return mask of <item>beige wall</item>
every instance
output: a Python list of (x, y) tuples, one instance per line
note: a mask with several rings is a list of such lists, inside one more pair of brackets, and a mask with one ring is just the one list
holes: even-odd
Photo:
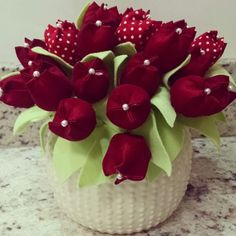
[[(42, 37), (44, 30), (48, 22), (53, 23), (59, 18), (71, 20), (73, 21), (79, 13), (81, 8), (87, 1), (85, 0), (0, 0), (0, 25), (1, 29), (0, 50), (0, 64), (17, 63), (14, 53), (13, 47), (22, 43), (24, 36), (35, 37)], [(129, 6), (140, 7), (152, 10), (152, 16), (160, 20), (168, 21), (173, 19), (176, 20), (184, 18), (188, 21), (190, 25), (196, 25), (199, 33), (212, 29), (219, 29), (220, 33), (225, 36), (226, 40), (229, 44), (224, 57), (229, 58), (236, 58), (236, 0), (226, 0), (222, 1), (218, 0), (117, 0), (105, 0), (96, 2), (105, 2), (114, 5), (118, 5), (122, 10)]]

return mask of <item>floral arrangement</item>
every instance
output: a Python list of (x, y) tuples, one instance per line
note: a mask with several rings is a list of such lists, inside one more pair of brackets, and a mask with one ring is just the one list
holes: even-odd
[(25, 46), (16, 47), (16, 54), (23, 67), (22, 71), (5, 76), (0, 82), (0, 100), (8, 105), (27, 109), (20, 114), (14, 126), (14, 134), (21, 133), (30, 122), (44, 121), (40, 130), (40, 138), (43, 151), (45, 151), (46, 137), (49, 129), (54, 134), (53, 161), (59, 180), (64, 182), (79, 169), (80, 173), (78, 186), (90, 186), (110, 182), (120, 183), (126, 180), (137, 181), (153, 181), (163, 171), (170, 176), (173, 162), (183, 147), (185, 135), (185, 127), (195, 128), (219, 146), (220, 142), (216, 122), (225, 120), (222, 111), (236, 98), (235, 83), (231, 77), (217, 62), (224, 52), (226, 45), (223, 38), (218, 37), (218, 31), (210, 31), (195, 38), (196, 32), (195, 27), (189, 27), (184, 20), (167, 23), (151, 19), (149, 11), (129, 9), (120, 14), (117, 7), (108, 8), (105, 4), (99, 5), (94, 2), (84, 8), (76, 24), (65, 21), (58, 20), (55, 27), (50, 24), (45, 31), (43, 40), (36, 39), (32, 40), (25, 39)]

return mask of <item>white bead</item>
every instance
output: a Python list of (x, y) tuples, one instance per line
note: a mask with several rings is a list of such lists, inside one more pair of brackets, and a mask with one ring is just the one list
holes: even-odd
[(32, 66), (33, 62), (32, 61), (28, 61), (28, 66)]
[(228, 88), (229, 91), (234, 91), (234, 89), (232, 85), (229, 85)]
[(181, 28), (177, 28), (176, 31), (176, 33), (180, 35), (181, 33), (182, 35), (183, 30)]
[(94, 75), (96, 72), (94, 68), (90, 68), (88, 72), (90, 75)]
[(66, 127), (68, 126), (68, 121), (67, 120), (63, 120), (62, 122), (61, 120), (61, 126), (65, 128)]
[(145, 66), (149, 66), (151, 64), (150, 60), (146, 59), (145, 61), (144, 59), (144, 64)]
[(205, 50), (201, 49), (200, 51), (201, 55), (205, 55), (206, 54)]
[(25, 42), (24, 45), (25, 48), (29, 48), (29, 44)]
[(123, 175), (120, 173), (118, 173), (116, 178), (119, 180), (122, 180), (123, 179)]
[(40, 72), (38, 71), (34, 71), (33, 73), (33, 77), (37, 78), (40, 77)]
[(102, 25), (102, 21), (98, 20), (95, 22), (95, 24), (97, 27), (101, 27)]
[(129, 109), (129, 105), (128, 104), (124, 104), (123, 103), (122, 108), (124, 111), (128, 111)]
[(61, 28), (62, 27), (62, 23), (61, 22), (57, 22), (57, 24), (56, 24), (58, 28)]
[(207, 95), (211, 94), (211, 89), (210, 88), (206, 88), (205, 90), (204, 88), (204, 93)]
[(3, 90), (4, 89), (0, 88), (0, 99), (3, 95)]

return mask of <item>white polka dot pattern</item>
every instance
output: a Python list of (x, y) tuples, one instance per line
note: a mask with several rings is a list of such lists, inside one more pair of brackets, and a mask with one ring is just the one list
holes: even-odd
[[(56, 200), (61, 208), (67, 215), (71, 219), (83, 226), (99, 232), (113, 234), (129, 234), (149, 229), (166, 220), (178, 206), (185, 193), (191, 170), (192, 149), (190, 136), (189, 132), (186, 132), (186, 141), (183, 149), (177, 158), (173, 163), (173, 171), (171, 177), (167, 177), (163, 172), (154, 182), (149, 183), (145, 181), (139, 182), (133, 182), (127, 181), (117, 186), (109, 184), (79, 189), (77, 187), (78, 174), (76, 174), (62, 186), (58, 185), (54, 180), (53, 185)], [(49, 159), (51, 165), (51, 156), (50, 141), (47, 148), (47, 152)], [(51, 170), (52, 180), (54, 178)]]

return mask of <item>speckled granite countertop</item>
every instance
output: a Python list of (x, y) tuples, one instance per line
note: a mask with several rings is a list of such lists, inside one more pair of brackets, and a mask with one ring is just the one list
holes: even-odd
[[(228, 236), (236, 236), (236, 163), (235, 159), (236, 147), (236, 137), (227, 137), (222, 139), (222, 149), (221, 153), (217, 154), (213, 146), (205, 139), (197, 139), (193, 141), (194, 149), (194, 154), (192, 172), (190, 183), (184, 199), (175, 213), (163, 224), (158, 228), (153, 229), (149, 232), (134, 235), (137, 236)], [(28, 148), (4, 148), (0, 149), (0, 164), (1, 168), (0, 175), (0, 236), (31, 236), (35, 235), (40, 236), (101, 236), (101, 234), (94, 234), (81, 228), (62, 215), (56, 206), (53, 195), (48, 183), (43, 159), (40, 159), (39, 155), (40, 151), (38, 147), (32, 147)]]

